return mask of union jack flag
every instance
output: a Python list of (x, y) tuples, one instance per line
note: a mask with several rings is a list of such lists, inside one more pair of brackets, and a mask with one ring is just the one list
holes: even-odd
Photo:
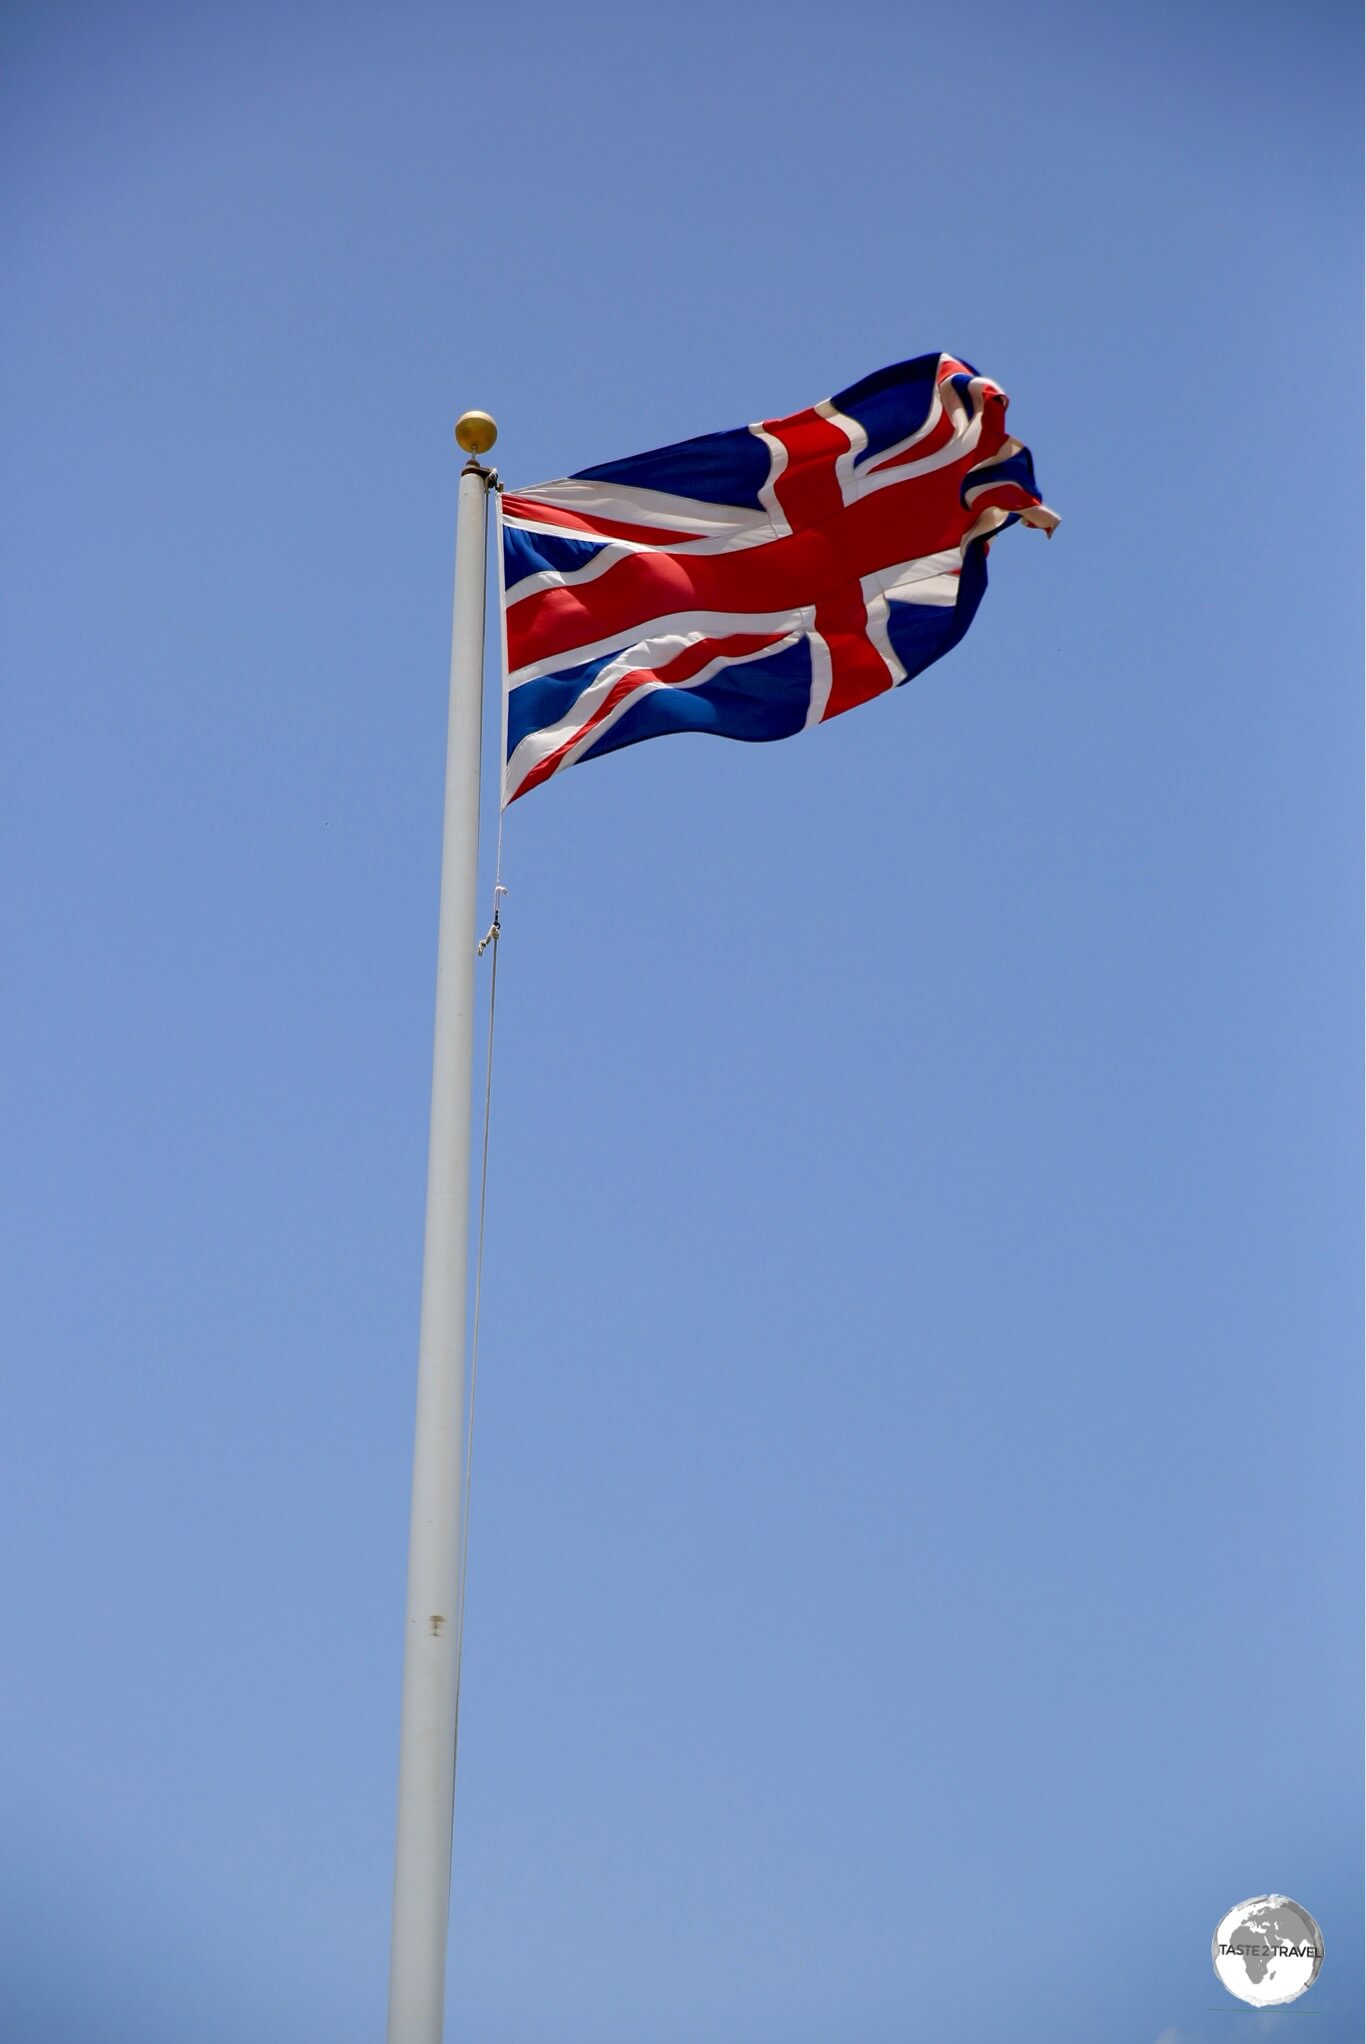
[(947, 652), (967, 631), (986, 585), (986, 554), (994, 533), (1020, 520), (1051, 532), (1058, 521), (1037, 496), (1030, 451), (1006, 433), (1007, 395), (968, 363), (941, 353), (891, 366), (792, 416), (699, 437), (501, 497), (506, 663), (506, 804), (577, 762), (650, 737), (689, 729), (750, 741), (781, 738), (831, 718), (906, 681)]

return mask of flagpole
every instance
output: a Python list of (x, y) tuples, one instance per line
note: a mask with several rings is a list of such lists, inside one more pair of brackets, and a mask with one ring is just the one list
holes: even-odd
[(472, 411), (458, 421), (455, 438), (470, 457), (460, 475), (436, 982), (434, 1049), (409, 1551), (387, 2044), (441, 2044), (450, 1893), (457, 1720), (467, 1281), (470, 1193), (474, 983), (488, 496), (492, 474), (478, 459), (493, 447), (497, 428), (487, 414)]

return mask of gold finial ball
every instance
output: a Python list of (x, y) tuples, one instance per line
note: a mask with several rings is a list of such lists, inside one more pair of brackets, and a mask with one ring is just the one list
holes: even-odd
[(480, 456), (490, 451), (497, 440), (497, 426), (490, 414), (480, 410), (470, 410), (461, 415), (455, 426), (455, 437), (462, 450), (473, 456)]

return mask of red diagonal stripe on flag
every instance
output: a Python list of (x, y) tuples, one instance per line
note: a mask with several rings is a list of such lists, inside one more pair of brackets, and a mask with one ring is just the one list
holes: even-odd
[(690, 680), (714, 660), (738, 660), (778, 643), (786, 635), (776, 632), (768, 635), (742, 634), (699, 640), (656, 669), (638, 668), (626, 672), (611, 687), (597, 708), (561, 745), (534, 766), (507, 800), (514, 800), (546, 780), (557, 771), (569, 753), (602, 724), (626, 697), (652, 684), (680, 686)]

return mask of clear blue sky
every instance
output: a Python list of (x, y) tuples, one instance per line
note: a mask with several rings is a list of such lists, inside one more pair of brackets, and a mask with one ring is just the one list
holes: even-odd
[[(813, 735), (763, 748), (676, 737), (579, 768), (512, 810), (456, 1847), (449, 2037), (479, 2044), (1355, 2044), (1360, 2037), (1360, 23), (1351, 5), (562, 7), (16, 4), (0, 29), (4, 383), (3, 1059), (3, 1641), (0, 2028), (9, 2044), (365, 2044), (383, 2031), (459, 410), (495, 411), (503, 474), (521, 482), (804, 405), (891, 359), (944, 347), (1000, 380), (1062, 531), (1006, 535), (972, 635), (917, 683)], [(1329, 1955), (1310, 1999), (1279, 2014), (1240, 2013), (1211, 1975), (1208, 1940), (1227, 1907), (1275, 1888), (1318, 1915)]]

